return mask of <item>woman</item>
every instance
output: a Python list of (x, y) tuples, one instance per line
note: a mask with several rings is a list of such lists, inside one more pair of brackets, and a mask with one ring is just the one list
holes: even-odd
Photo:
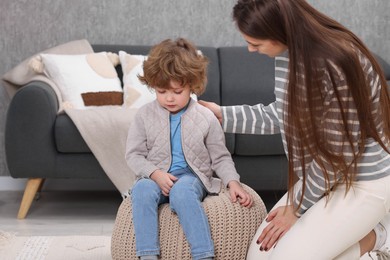
[(380, 67), (364, 44), (355, 35), (340, 24), (316, 10), (303, 0), (239, 0), (233, 9), (233, 18), (240, 32), (247, 43), (249, 51), (262, 53), (275, 58), (275, 89), (276, 101), (268, 105), (220, 107), (214, 103), (199, 101), (205, 106), (211, 109), (221, 121), (225, 132), (246, 133), (239, 118), (246, 118), (246, 125), (253, 123), (256, 133), (281, 133), (289, 166), (289, 192), (276, 204), (258, 230), (248, 251), (247, 259), (349, 259), (358, 259), (367, 252), (375, 252), (379, 259), (389, 259), (390, 235), (390, 165), (389, 144), (390, 130), (389, 113), (390, 109), (386, 81)]

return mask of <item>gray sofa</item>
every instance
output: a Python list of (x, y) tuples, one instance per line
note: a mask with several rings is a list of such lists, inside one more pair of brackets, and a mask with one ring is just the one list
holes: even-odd
[[(55, 94), (51, 87), (42, 82), (32, 82), (20, 89), (12, 99), (7, 113), (5, 135), (5, 142), (6, 160), (12, 178), (25, 178), (29, 179), (17, 218), (25, 218), (35, 194), (42, 187), (42, 180), (49, 178), (65, 179), (70, 178), (80, 179), (107, 178), (104, 172), (86, 144), (70, 118), (65, 114), (57, 114), (58, 108), (58, 102)], [(273, 88), (274, 84), (274, 60), (266, 56), (248, 52), (246, 47), (200, 47), (204, 55), (208, 57), (210, 62), (208, 74), (208, 79), (207, 91), (199, 98), (208, 101), (212, 101), (222, 105), (253, 104), (261, 103), (268, 104), (274, 100)], [(280, 135), (269, 135), (263, 136), (232, 134), (226, 134), (226, 144), (231, 152), (242, 181), (257, 191), (277, 191), (286, 189), (287, 179), (287, 165)], [(147, 54), (151, 46), (107, 45), (93, 45), (94, 51), (109, 51), (117, 53), (120, 49), (133, 54)], [(385, 70), (387, 79), (390, 80), (390, 66), (380, 59)], [(119, 65), (117, 69), (120, 79), (123, 75)]]

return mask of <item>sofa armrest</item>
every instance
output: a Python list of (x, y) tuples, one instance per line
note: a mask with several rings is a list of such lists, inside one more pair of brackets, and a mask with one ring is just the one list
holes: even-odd
[(58, 108), (58, 102), (57, 97), (54, 91), (48, 84), (36, 80), (21, 88), (15, 95), (11, 101), (6, 115), (5, 134), (5, 150), (7, 163), (11, 176), (15, 178), (21, 178), (42, 177), (47, 176), (47, 172), (53, 172), (55, 167), (56, 152), (53, 127), (56, 119)]

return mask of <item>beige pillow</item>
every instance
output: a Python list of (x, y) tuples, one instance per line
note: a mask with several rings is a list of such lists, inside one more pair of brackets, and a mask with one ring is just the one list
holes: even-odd
[(110, 58), (111, 53), (103, 52), (98, 53), (92, 53), (77, 55), (40, 54), (42, 60), (44, 73), (56, 84), (62, 95), (62, 101), (66, 103), (68, 108), (72, 108), (81, 109), (85, 108), (84, 102), (81, 93), (98, 92), (110, 92), (108, 91), (122, 92), (121, 83), (111, 59)]

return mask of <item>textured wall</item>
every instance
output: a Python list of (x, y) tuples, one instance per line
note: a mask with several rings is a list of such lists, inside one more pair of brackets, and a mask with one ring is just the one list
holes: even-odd
[[(0, 69), (0, 75), (2, 75), (21, 61), (37, 52), (67, 41), (85, 38), (92, 43), (109, 44), (154, 44), (166, 38), (175, 38), (179, 36), (189, 38), (197, 45), (220, 46), (244, 45), (243, 41), (233, 25), (231, 17), (231, 10), (236, 0), (138, 0), (102, 0), (98, 1), (90, 0), (42, 0), (38, 1), (20, 0), (0, 0), (0, 55), (2, 62)], [(320, 10), (339, 21), (349, 28), (365, 41), (369, 48), (390, 62), (390, 0), (307, 0)], [(4, 155), (4, 119), (7, 107), (9, 101), (4, 92), (0, 87), (0, 175), (9, 175), (6, 166)]]

